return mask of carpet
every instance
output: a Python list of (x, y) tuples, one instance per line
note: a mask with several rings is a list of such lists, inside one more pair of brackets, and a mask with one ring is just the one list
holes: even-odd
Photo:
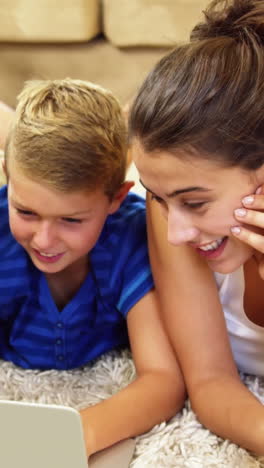
[[(24, 370), (8, 362), (0, 361), (0, 399), (59, 404), (73, 407), (79, 409), (96, 403), (110, 396), (126, 385), (135, 378), (135, 370), (129, 350), (118, 352), (109, 352), (90, 365), (69, 371), (61, 371), (51, 370), (47, 371), (29, 370)], [(155, 426), (150, 432), (138, 437), (134, 456), (129, 468), (164, 468), (264, 468), (264, 457), (256, 457), (245, 450), (228, 441), (224, 441), (200, 425), (191, 409), (189, 401), (187, 401), (184, 409), (168, 422)], [(246, 375), (241, 375), (242, 380), (259, 399), (264, 403), (264, 379)]]

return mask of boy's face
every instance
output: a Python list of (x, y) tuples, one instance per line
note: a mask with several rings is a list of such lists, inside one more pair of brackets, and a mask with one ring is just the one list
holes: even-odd
[(8, 195), (10, 228), (14, 237), (26, 250), (35, 266), (44, 273), (58, 273), (86, 257), (89, 252), (95, 245), (108, 215), (114, 213), (119, 207), (124, 197), (115, 197), (111, 202), (101, 189), (88, 193), (82, 190), (66, 194), (52, 189), (33, 181), (23, 174), (12, 157), (8, 165)]

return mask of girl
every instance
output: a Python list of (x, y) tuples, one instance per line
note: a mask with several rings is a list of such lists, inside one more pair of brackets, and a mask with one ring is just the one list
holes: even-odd
[[(197, 25), (192, 32), (190, 43), (180, 46), (163, 58), (145, 80), (132, 107), (129, 126), (133, 157), (140, 173), (142, 183), (154, 200), (149, 211), (149, 241), (152, 266), (166, 324), (182, 367), (193, 408), (203, 424), (216, 433), (258, 453), (264, 454), (264, 408), (242, 383), (237, 370), (264, 376), (264, 323), (263, 262), (264, 242), (261, 229), (264, 225), (264, 198), (262, 194), (264, 177), (264, 0), (214, 0), (206, 11), (204, 23)], [(157, 203), (166, 221), (159, 218)]]

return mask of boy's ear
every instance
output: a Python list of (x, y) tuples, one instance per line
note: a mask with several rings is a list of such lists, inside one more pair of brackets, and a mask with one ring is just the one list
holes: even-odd
[(3, 159), (1, 163), (2, 167), (2, 171), (7, 178), (7, 172), (6, 163), (4, 159)]
[(116, 210), (118, 210), (121, 204), (127, 195), (129, 191), (134, 185), (135, 183), (132, 181), (125, 181), (121, 186), (120, 188), (114, 196), (110, 207), (109, 214), (113, 214)]
[(0, 188), (3, 185), (8, 183), (8, 174), (5, 160), (1, 158), (1, 163), (0, 161), (1, 166), (0, 177)]

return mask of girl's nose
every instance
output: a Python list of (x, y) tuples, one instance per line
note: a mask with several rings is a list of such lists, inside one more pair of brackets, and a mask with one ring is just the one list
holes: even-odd
[(168, 229), (168, 242), (174, 245), (178, 245), (189, 242), (193, 241), (197, 238), (198, 234), (198, 230), (195, 228), (189, 228), (185, 229), (180, 229), (171, 233)]
[(184, 215), (180, 216), (168, 215), (168, 232), (167, 236), (168, 238), (168, 242), (174, 245), (179, 245), (188, 242), (194, 241), (198, 237), (199, 231), (197, 228), (192, 225), (192, 224)]

